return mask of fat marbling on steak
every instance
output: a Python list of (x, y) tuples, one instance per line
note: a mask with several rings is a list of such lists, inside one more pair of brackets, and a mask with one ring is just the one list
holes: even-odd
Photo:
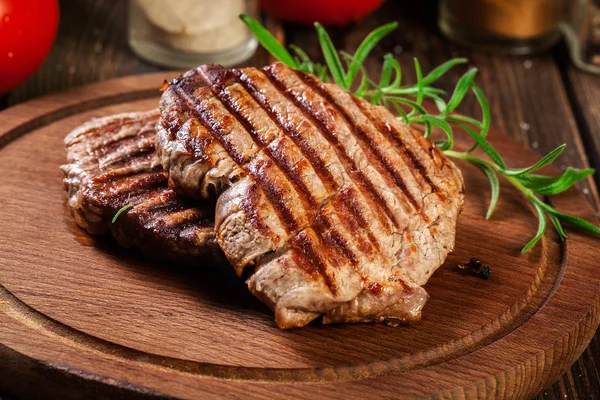
[[(65, 138), (68, 164), (61, 166), (65, 176), (64, 183), (68, 193), (68, 200), (78, 224), (92, 234), (112, 233), (121, 245), (139, 247), (145, 254), (189, 262), (224, 260), (215, 238), (214, 231), (214, 202), (196, 202), (192, 205), (179, 199), (174, 192), (168, 188), (166, 174), (163, 170), (155, 151), (156, 124), (159, 118), (158, 109), (147, 112), (121, 114), (92, 120), (73, 130)], [(117, 211), (128, 204), (135, 205), (127, 211), (121, 214), (115, 223), (110, 223)]]
[(422, 287), (453, 248), (457, 218), (463, 204), (463, 181), (459, 170), (427, 139), (417, 131), (400, 122), (387, 110), (355, 97), (336, 85), (323, 82), (278, 63), (262, 68), (227, 69), (214, 65), (202, 66), (173, 81), (162, 95), (160, 106), (162, 116), (158, 127), (157, 149), (172, 186), (185, 195), (203, 199), (218, 195), (215, 225), (217, 241), (239, 276), (246, 277), (251, 292), (274, 310), (276, 322), (280, 328), (301, 327), (324, 313), (323, 322), (369, 322), (404, 323), (419, 319), (428, 294)]

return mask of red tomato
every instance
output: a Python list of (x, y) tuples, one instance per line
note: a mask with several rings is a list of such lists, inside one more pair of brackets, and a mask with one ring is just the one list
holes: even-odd
[(43, 61), (51, 48), (56, 33), (59, 13), (57, 0), (0, 0), (0, 94), (7, 92), (21, 83), (34, 73)]
[(374, 10), (383, 3), (384, 0), (260, 0), (260, 4), (264, 10), (275, 17), (284, 21), (306, 24), (311, 24), (316, 21), (324, 25), (343, 26), (360, 19)]

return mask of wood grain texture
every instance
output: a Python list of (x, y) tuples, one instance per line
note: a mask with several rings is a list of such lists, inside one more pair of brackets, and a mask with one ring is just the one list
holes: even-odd
[[(566, 67), (566, 76), (568, 80), (566, 86), (568, 92), (576, 110), (576, 114), (582, 128), (583, 139), (585, 143), (586, 152), (594, 166), (600, 165), (600, 98), (597, 93), (600, 93), (600, 76), (585, 73), (572, 67)], [(600, 175), (595, 175), (596, 183), (600, 185)]]
[[(566, 74), (559, 75), (557, 66), (568, 64), (566, 52), (559, 48), (555, 53), (525, 58), (504, 58), (466, 50), (441, 39), (435, 27), (435, 7), (429, 2), (409, 2), (389, 1), (384, 8), (358, 24), (333, 34), (338, 43), (345, 43), (346, 49), (353, 49), (371, 28), (393, 20), (400, 21), (399, 33), (386, 43), (380, 52), (393, 51), (402, 58), (407, 81), (412, 81), (410, 74), (413, 56), (417, 56), (426, 69), (453, 56), (465, 56), (476, 60), (481, 70), (479, 83), (491, 99), (494, 112), (493, 125), (523, 143), (528, 144), (541, 154), (564, 142), (581, 141), (587, 151), (578, 146), (567, 149), (569, 163), (583, 166), (588, 158), (594, 167), (599, 168), (597, 147), (590, 147), (592, 143), (597, 143), (600, 131), (595, 123), (599, 105), (598, 78), (572, 69), (568, 70), (569, 80), (565, 80)], [(61, 0), (61, 23), (55, 46), (43, 66), (29, 81), (0, 100), (0, 109), (45, 94), (59, 91), (74, 86), (122, 75), (159, 70), (134, 56), (127, 46), (126, 37), (127, 2), (116, 0)], [(540, 394), (536, 399), (589, 399), (600, 398), (600, 378), (598, 370), (600, 363), (600, 346), (596, 337), (569, 371)], [(313, 30), (288, 25), (285, 29), (289, 41), (301, 44), (310, 54), (319, 54)], [(599, 204), (593, 196), (594, 190), (588, 189), (586, 196), (596, 210)], [(263, 53), (251, 62), (261, 66), (268, 59)], [(472, 101), (460, 111), (467, 113), (477, 113)], [(569, 102), (565, 102), (565, 93), (581, 85)], [(441, 82), (449, 89), (455, 81), (456, 74)], [(374, 61), (369, 65), (370, 73), (377, 74), (378, 62)], [(544, 108), (536, 104), (544, 96)], [(529, 120), (532, 112), (536, 113), (533, 123)], [(584, 116), (574, 124), (573, 117)], [(557, 166), (568, 163), (561, 159)], [(557, 96), (560, 101), (552, 101)]]
[[(188, 269), (141, 258), (140, 254), (118, 248), (111, 239), (92, 238), (76, 226), (65, 203), (58, 165), (65, 160), (62, 139), (67, 131), (92, 117), (153, 108), (158, 100), (157, 84), (174, 73), (159, 73), (98, 84), (16, 106), (0, 114), (4, 124), (0, 133), (0, 226), (4, 227), (0, 245), (0, 351), (0, 387), (20, 396), (33, 397), (42, 393), (59, 398), (73, 397), (170, 396), (193, 398), (203, 396), (268, 398), (283, 393), (289, 396), (360, 397), (368, 390), (371, 395), (403, 398), (430, 395), (464, 398), (519, 398), (531, 396), (558, 377), (582, 352), (598, 327), (600, 283), (592, 257), (596, 240), (573, 231), (566, 247), (550, 232), (533, 252), (523, 256), (518, 253), (526, 238), (534, 234), (535, 219), (519, 194), (505, 182), (495, 221), (485, 223), (483, 216), (489, 191), (486, 179), (474, 168), (462, 164), (467, 188), (467, 203), (459, 222), (456, 250), (426, 286), (431, 296), (422, 320), (413, 327), (393, 329), (380, 325), (311, 325), (303, 329), (283, 332), (274, 326), (270, 312), (248, 293), (229, 266), (198, 266)], [(506, 137), (494, 132), (491, 142), (518, 167), (532, 162), (537, 156)], [(489, 282), (461, 273), (455, 265), (474, 256), (493, 264), (495, 276)], [(594, 215), (576, 190), (555, 199), (558, 208), (589, 218)], [(47, 382), (49, 386), (27, 384), (34, 381)]]

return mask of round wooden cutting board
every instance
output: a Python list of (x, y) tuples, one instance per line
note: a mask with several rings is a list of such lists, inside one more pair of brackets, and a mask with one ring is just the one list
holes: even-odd
[[(561, 244), (551, 228), (533, 251), (521, 256), (520, 249), (534, 234), (538, 223), (527, 203), (507, 182), (502, 182), (500, 202), (491, 221), (484, 220), (490, 184), (477, 169), (461, 163), (466, 183), (466, 204), (458, 224), (456, 250), (425, 286), (431, 296), (420, 322), (410, 327), (394, 328), (371, 324), (322, 326), (318, 321), (302, 329), (282, 331), (275, 326), (271, 312), (252, 296), (228, 265), (181, 266), (144, 258), (138, 252), (119, 248), (111, 237), (92, 237), (76, 225), (67, 204), (59, 165), (65, 162), (64, 134), (90, 118), (157, 107), (161, 82), (174, 74), (166, 72), (100, 83), (25, 103), (0, 113), (0, 356), (0, 389), (21, 397), (100, 398), (170, 396), (189, 398), (271, 398), (275, 397), (340, 398), (411, 398), (423, 396), (457, 398), (522, 398), (531, 396), (553, 381), (581, 354), (596, 330), (599, 320), (600, 275), (597, 270), (600, 240), (570, 229), (567, 245)], [(490, 139), (512, 167), (530, 165), (540, 157), (502, 135), (493, 133)], [(574, 190), (552, 200), (557, 209), (594, 220), (594, 214), (580, 194)], [(494, 276), (488, 281), (461, 272), (456, 266), (475, 256), (492, 267)]]

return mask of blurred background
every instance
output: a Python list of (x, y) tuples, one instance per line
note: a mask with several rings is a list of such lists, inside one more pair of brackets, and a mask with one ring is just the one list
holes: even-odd
[(124, 75), (167, 69), (186, 69), (203, 63), (214, 62), (229, 66), (242, 63), (255, 64), (261, 59), (256, 53), (256, 42), (237, 17), (241, 12), (260, 18), (286, 41), (315, 51), (311, 56), (318, 58), (318, 49), (310, 47), (316, 37), (311, 25), (316, 20), (328, 26), (337, 46), (349, 50), (367, 33), (379, 24), (393, 20), (400, 21), (400, 29), (383, 43), (379, 53), (393, 52), (403, 62), (416, 54), (425, 66), (458, 56), (470, 56), (473, 51), (499, 55), (533, 56), (520, 60), (527, 66), (535, 60), (555, 59), (563, 70), (573, 65), (590, 72), (600, 72), (600, 14), (594, 0), (427, 0), (416, 2), (397, 0), (306, 0), (302, 1), (254, 0), (191, 0), (174, 3), (162, 0), (0, 0), (0, 93), (4, 94), (3, 105), (7, 106), (41, 94), (77, 85)]
[[(36, 97), (91, 83), (128, 75), (173, 70), (181, 71), (202, 63), (213, 62), (228, 65), (264, 65), (274, 60), (263, 51), (236, 16), (243, 12), (260, 20), (283, 42), (300, 46), (316, 61), (321, 61), (320, 49), (312, 22), (319, 20), (326, 26), (337, 48), (353, 52), (364, 37), (376, 27), (397, 20), (400, 27), (383, 40), (365, 66), (376, 79), (385, 54), (392, 53), (403, 67), (403, 78), (407, 83), (416, 81), (412, 58), (418, 58), (425, 73), (451, 58), (466, 57), (479, 71), (476, 80), (488, 97), (492, 111), (492, 127), (543, 154), (564, 142), (568, 145), (558, 168), (600, 166), (600, 50), (600, 0), (323, 0), (178, 0), (0, 0), (0, 110)], [(568, 373), (538, 397), (547, 399), (595, 399), (600, 392), (600, 348), (597, 336)], [(578, 186), (598, 212), (597, 176), (582, 183)], [(451, 90), (467, 66), (452, 71), (439, 82), (443, 89)], [(480, 112), (475, 99), (466, 99), (458, 111), (477, 117)], [(165, 77), (175, 77), (176, 72), (165, 72)]]

